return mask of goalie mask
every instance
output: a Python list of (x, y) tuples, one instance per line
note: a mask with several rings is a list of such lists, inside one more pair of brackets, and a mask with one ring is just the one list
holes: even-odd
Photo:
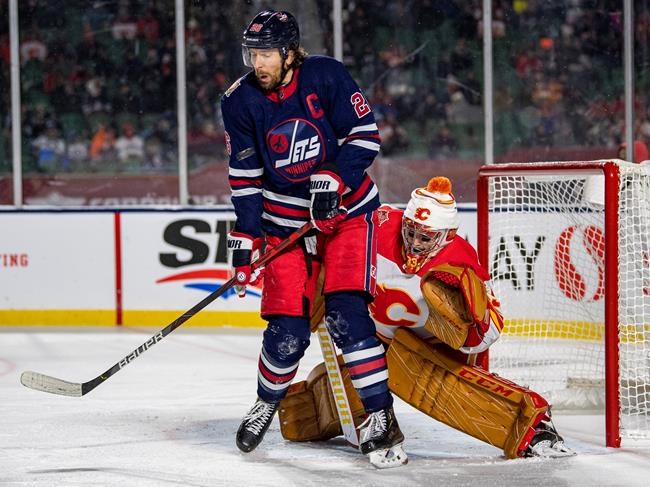
[(405, 263), (402, 268), (406, 273), (413, 274), (418, 272), (426, 262), (437, 254), (455, 237), (459, 224), (455, 198), (451, 192), (451, 181), (445, 177), (433, 177), (425, 188), (416, 188), (412, 193), (410, 200), (404, 212), (402, 222), (402, 234), (404, 249)]

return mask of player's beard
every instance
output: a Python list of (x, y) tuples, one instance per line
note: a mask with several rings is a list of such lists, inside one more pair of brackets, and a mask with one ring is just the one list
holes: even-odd
[[(286, 76), (287, 70), (285, 66), (283, 70), (282, 68), (276, 73), (263, 72), (259, 73), (257, 72), (255, 73), (258, 84), (261, 88), (266, 91), (274, 90), (279, 87), (282, 83), (285, 76)], [(264, 79), (261, 77), (264, 76)]]

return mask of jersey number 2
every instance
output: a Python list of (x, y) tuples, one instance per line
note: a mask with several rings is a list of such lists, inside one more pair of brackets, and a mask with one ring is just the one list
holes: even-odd
[(358, 118), (361, 118), (368, 114), (371, 110), (369, 105), (363, 96), (360, 92), (356, 92), (351, 96), (350, 100), (353, 106)]

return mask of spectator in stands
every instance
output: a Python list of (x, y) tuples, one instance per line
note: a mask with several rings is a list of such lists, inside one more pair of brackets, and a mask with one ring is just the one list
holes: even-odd
[(176, 86), (175, 47), (174, 39), (167, 39), (164, 44), (159, 53), (160, 60), (158, 77), (159, 76), (160, 95), (158, 102), (160, 107), (159, 111), (174, 110), (176, 103)]
[(138, 34), (143, 37), (149, 46), (155, 45), (159, 38), (160, 30), (159, 12), (154, 8), (149, 8), (145, 15), (139, 18), (137, 22)]
[(54, 120), (49, 120), (46, 124), (46, 130), (34, 140), (33, 147), (38, 171), (43, 172), (54, 172), (62, 170), (69, 170), (69, 162), (66, 156), (66, 148), (65, 141), (60, 137), (58, 128)]
[(480, 107), (470, 104), (466, 97), (463, 84), (454, 76), (450, 74), (447, 78), (447, 92), (449, 101), (446, 106), (447, 119), (450, 123), (461, 124), (475, 124), (480, 122), (481, 116)]
[(199, 45), (199, 46), (203, 44), (203, 33), (200, 25), (198, 21), (194, 18), (190, 18), (187, 24), (187, 28), (185, 32), (185, 37), (188, 45)]
[(90, 145), (90, 165), (92, 170), (107, 169), (113, 168), (116, 164), (117, 153), (115, 146), (115, 129), (109, 124), (102, 124), (92, 138)]
[(0, 62), (4, 63), (7, 66), (9, 66), (11, 57), (10, 50), (10, 45), (9, 36), (4, 33), (0, 33)]
[(138, 27), (136, 22), (131, 17), (128, 12), (128, 9), (121, 6), (117, 18), (111, 27), (112, 36), (116, 41), (127, 40), (134, 40), (138, 32)]
[(43, 133), (46, 131), (47, 126), (50, 121), (54, 120), (53, 115), (50, 109), (46, 104), (40, 103), (35, 103), (33, 104), (27, 104), (23, 119), (23, 131), (24, 135), (33, 141)]
[(82, 110), (85, 115), (88, 116), (98, 112), (108, 113), (112, 112), (112, 105), (106, 93), (104, 77), (94, 76), (87, 81), (85, 87), (86, 90), (82, 98)]
[(147, 137), (145, 141), (145, 166), (155, 169), (163, 169), (170, 165), (171, 161), (175, 158), (176, 150), (176, 133), (172, 115), (171, 113), (167, 113), (156, 121), (152, 131)]
[[(634, 140), (634, 162), (637, 163), (650, 159), (648, 146), (644, 142), (640, 140)], [(618, 148), (617, 157), (622, 160), (627, 160), (626, 156), (627, 148), (627, 143), (621, 143)]]
[(127, 170), (139, 169), (144, 161), (144, 143), (142, 138), (136, 133), (132, 123), (125, 123), (122, 127), (122, 134), (116, 139), (115, 147), (121, 168)]
[(67, 151), (67, 157), (70, 162), (71, 169), (74, 171), (81, 171), (86, 170), (89, 156), (89, 144), (85, 133), (81, 131), (77, 131), (70, 135), (70, 140)]
[(84, 10), (83, 18), (82, 20), (89, 30), (93, 32), (103, 32), (109, 27), (112, 21), (113, 17), (108, 2), (101, 0), (95, 0), (92, 5)]
[(167, 162), (160, 140), (156, 137), (151, 137), (146, 140), (144, 147), (145, 163), (145, 167), (150, 169), (157, 170), (163, 169)]
[(474, 65), (474, 61), (472, 53), (468, 48), (467, 44), (467, 40), (463, 38), (459, 38), (450, 56), (450, 61), (452, 73), (457, 77), (462, 77), (465, 71), (473, 69)]
[(24, 40), (20, 44), (20, 55), (22, 64), (24, 64), (30, 60), (35, 60), (44, 61), (48, 53), (47, 47), (40, 39), (38, 34), (34, 29), (33, 31), (28, 32)]
[(410, 143), (408, 135), (405, 129), (401, 126), (400, 126), (394, 113), (392, 112), (386, 112), (383, 117), (378, 117), (377, 123), (381, 140), (381, 151), (382, 155), (387, 156), (395, 155), (397, 152), (405, 150), (409, 145)]
[(87, 25), (84, 29), (82, 42), (76, 47), (77, 60), (77, 64), (83, 68), (89, 75), (93, 74), (99, 76), (104, 76), (109, 77), (113, 75), (114, 71), (114, 64), (109, 57), (107, 52), (104, 46), (96, 41), (95, 34)]
[(129, 41), (121, 41), (125, 44), (124, 48), (125, 52), (124, 57), (119, 69), (116, 74), (122, 79), (126, 79), (133, 84), (138, 84), (142, 81), (143, 71), (143, 63), (133, 48), (133, 47)]
[(459, 145), (458, 142), (447, 125), (442, 125), (434, 136), (430, 148), (429, 156), (434, 159), (447, 159), (451, 157), (457, 157), (457, 153), (459, 149)]
[(137, 114), (142, 113), (142, 98), (134, 93), (131, 84), (128, 80), (129, 79), (121, 78), (112, 104), (116, 114), (125, 113)]

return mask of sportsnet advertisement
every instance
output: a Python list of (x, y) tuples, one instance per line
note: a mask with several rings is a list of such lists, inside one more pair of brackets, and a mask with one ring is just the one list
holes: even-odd
[[(189, 309), (218, 288), (232, 277), (226, 251), (227, 235), (235, 218), (234, 211), (216, 212), (154, 212), (148, 213), (126, 212), (121, 214), (123, 297), (122, 301), (124, 324), (157, 325), (172, 321), (185, 310)], [(231, 288), (188, 322), (189, 326), (261, 326), (262, 322), (258, 315), (261, 295), (261, 286), (248, 286), (246, 297), (240, 299)]]

